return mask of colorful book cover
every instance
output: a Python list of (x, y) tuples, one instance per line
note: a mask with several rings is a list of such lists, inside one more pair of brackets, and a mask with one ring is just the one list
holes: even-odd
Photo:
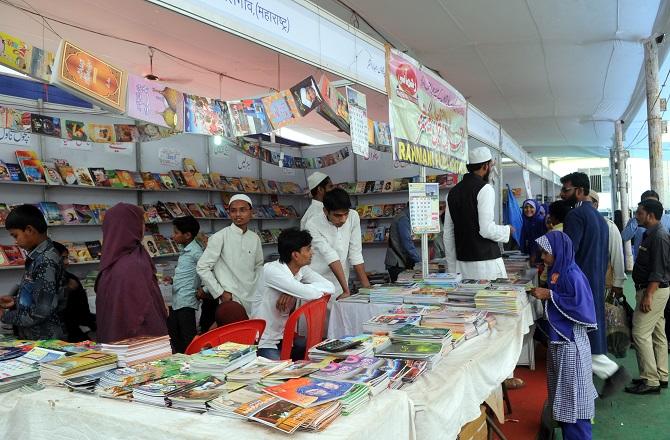
[(44, 169), (42, 164), (40, 160), (34, 159), (20, 159), (19, 163), (27, 182), (36, 183), (45, 183)]
[(180, 172), (180, 174), (183, 178), (184, 182), (184, 187), (193, 188), (198, 188), (198, 184), (194, 176), (194, 173), (189, 171), (182, 171), (184, 172)]
[(77, 178), (72, 167), (68, 165), (58, 165), (57, 163), (56, 167), (61, 177), (64, 184), (69, 185), (77, 185)]
[(173, 218), (176, 218), (186, 216), (187, 214), (183, 212), (183, 211), (177, 202), (166, 202), (165, 205), (168, 211)]
[(73, 208), (74, 208), (78, 218), (80, 224), (96, 224), (96, 219), (89, 205), (83, 204), (73, 204)]
[(108, 179), (104, 168), (89, 168), (89, 173), (94, 181), (94, 185), (101, 187), (109, 187), (110, 183)]
[(161, 126), (172, 128), (178, 131), (182, 131), (184, 126), (184, 94), (161, 83), (156, 81), (150, 81), (138, 75), (129, 75), (128, 82), (128, 89), (127, 112), (128, 116), (137, 119)]
[(144, 189), (154, 191), (158, 191), (162, 190), (160, 182), (156, 180), (154, 174), (150, 172), (141, 172), (141, 177), (143, 181), (143, 185)]
[(62, 179), (56, 168), (55, 164), (51, 162), (43, 162), (42, 164), (44, 172), (45, 180), (49, 185), (62, 185), (63, 183)]
[(182, 162), (183, 171), (188, 171), (194, 173), (198, 171), (197, 166), (195, 162), (192, 158), (184, 158), (183, 157)]
[(229, 178), (229, 180), (234, 189), (234, 191), (238, 191), (242, 192), (244, 191), (244, 187), (240, 178), (234, 177), (233, 178)]
[(63, 224), (63, 218), (61, 214), (60, 209), (58, 204), (54, 202), (40, 202), (38, 206), (40, 210), (44, 216), (46, 221), (48, 225), (59, 225)]
[(124, 185), (121, 181), (118, 175), (117, 170), (114, 170), (106, 169), (105, 172), (106, 177), (110, 187), (117, 188), (122, 188), (125, 186)]
[(340, 399), (350, 391), (354, 384), (342, 382), (313, 379), (303, 378), (292, 379), (282, 384), (263, 388), (263, 391), (278, 398), (292, 403), (302, 407), (309, 407)]
[(392, 146), (390, 128), (387, 122), (375, 121), (374, 125), (376, 140), (376, 145), (388, 146)]
[(6, 256), (5, 256), (4, 252), (0, 246), (0, 267), (7, 266), (9, 266), (9, 261), (8, 261)]
[(356, 183), (356, 189), (355, 193), (360, 194), (364, 193), (366, 192), (367, 182), (363, 181)]
[(3, 252), (7, 260), (9, 266), (14, 266), (21, 265), (25, 264), (25, 259), (24, 255), (19, 247), (15, 245), (0, 245), (0, 248)]
[(14, 70), (27, 74), (29, 70), (29, 66), (31, 59), (32, 46), (21, 40), (6, 33), (0, 32), (0, 40), (3, 44), (0, 44), (0, 64), (4, 65)]
[(303, 117), (320, 106), (323, 101), (323, 97), (321, 95), (318, 87), (317, 87), (315, 79), (311, 75), (289, 89), (294, 99), (299, 114)]
[(261, 98), (262, 102), (272, 126), (276, 129), (286, 126), (295, 122), (301, 117), (296, 105), (295, 99), (289, 90), (283, 90), (272, 95)]
[(75, 224), (79, 224), (79, 218), (73, 204), (63, 204), (59, 205), (61, 216), (63, 220), (63, 224), (70, 225)]
[(121, 184), (123, 188), (134, 188), (135, 186), (135, 181), (134, 181), (132, 176), (129, 171), (125, 170), (116, 170), (116, 173)]
[(53, 117), (36, 114), (31, 114), (31, 129), (33, 133), (38, 134), (57, 137), (61, 137), (61, 123), (60, 118)]
[(159, 214), (155, 206), (151, 204), (143, 204), (144, 214), (144, 219), (145, 223), (162, 223), (162, 219)]
[(129, 173), (133, 181), (133, 188), (137, 188), (139, 189), (144, 188), (144, 180), (140, 172), (136, 171), (129, 171)]
[(193, 174), (192, 172), (193, 179), (196, 185), (195, 187), (198, 188), (204, 189), (208, 188), (207, 184), (202, 173), (198, 172), (194, 172)]
[(371, 206), (371, 218), (375, 218), (382, 217), (383, 215), (383, 206), (381, 205), (375, 205)]
[(216, 187), (209, 173), (201, 173), (202, 179), (206, 188), (216, 188)]
[(215, 203), (215, 206), (217, 210), (217, 217), (223, 218), (225, 219), (229, 218), (229, 215), (227, 211), (222, 203)]
[(89, 140), (88, 136), (86, 132), (86, 127), (85, 123), (81, 121), (65, 120), (66, 138), (70, 140), (83, 141), (87, 141)]
[(117, 142), (135, 142), (139, 141), (139, 133), (137, 128), (135, 125), (127, 124), (114, 124), (115, 140)]
[(110, 124), (102, 124), (89, 123), (87, 126), (87, 132), (89, 139), (89, 141), (97, 143), (110, 143), (114, 142), (114, 126)]
[(175, 253), (174, 249), (167, 238), (160, 234), (153, 234), (154, 241), (156, 244), (158, 251), (160, 255), (170, 255)]
[(211, 203), (203, 203), (198, 205), (205, 216), (205, 217), (210, 218), (215, 218), (219, 217), (218, 215), (218, 211), (215, 205)]
[(238, 137), (247, 135), (252, 134), (244, 111), (244, 103), (240, 100), (235, 101), (229, 101), (226, 103), (228, 107), (229, 115), (234, 132), (234, 135)]
[(245, 99), (241, 101), (244, 107), (244, 114), (246, 117), (249, 127), (250, 134), (268, 133), (268, 132), (272, 131), (272, 126), (269, 119), (262, 101), (260, 98), (255, 99)]
[(74, 243), (73, 250), (74, 248), (74, 256), (77, 262), (89, 262), (93, 260), (93, 259), (88, 250), (86, 244), (82, 243)]
[(201, 210), (197, 203), (187, 203), (187, 207), (192, 216), (196, 218), (204, 218), (205, 216), (203, 212)]
[(275, 428), (285, 433), (289, 434), (295, 432), (303, 423), (293, 423), (292, 420), (300, 418), (300, 413), (306, 410), (305, 409), (289, 402), (280, 400), (269, 405), (261, 409), (249, 417), (249, 419)]
[(161, 201), (159, 201), (155, 203), (155, 204), (158, 214), (163, 220), (164, 221), (168, 222), (172, 220), (172, 217), (165, 203)]
[(7, 128), (11, 130), (26, 133), (31, 131), (31, 113), (18, 111), (14, 109), (0, 106), (0, 128)]
[(10, 209), (6, 203), (0, 203), (0, 227), (4, 227), (6, 219), (9, 214), (11, 210)]
[(212, 185), (212, 188), (221, 189), (222, 189), (221, 184), (221, 174), (216, 172), (210, 172), (209, 175), (210, 181)]
[(388, 205), (383, 205), (383, 210), (382, 217), (394, 217), (394, 205), (392, 204), (386, 204)]
[(101, 242), (97, 240), (93, 241), (89, 241), (85, 242), (85, 244), (93, 260), (99, 260), (101, 255), (102, 247)]
[(8, 168), (4, 161), (0, 160), (0, 181), (12, 181), (11, 176)]
[[(188, 133), (195, 133), (209, 135), (225, 135), (226, 125), (230, 125), (223, 119), (229, 117), (227, 107), (225, 102), (200, 96), (184, 94), (184, 112), (185, 116), (184, 127), (184, 131)], [(226, 107), (225, 113), (222, 107)]]
[(167, 190), (171, 190), (176, 189), (176, 184), (173, 178), (170, 173), (160, 173), (159, 178), (160, 176), (160, 182), (162, 186), (163, 187)]
[(172, 169), (171, 174), (175, 183), (178, 188), (181, 187), (187, 187), (186, 179), (185, 178), (182, 171), (180, 170), (173, 170)]
[(74, 172), (77, 179), (78, 184), (84, 186), (95, 186), (95, 183), (88, 169), (88, 168), (83, 167), (74, 168)]

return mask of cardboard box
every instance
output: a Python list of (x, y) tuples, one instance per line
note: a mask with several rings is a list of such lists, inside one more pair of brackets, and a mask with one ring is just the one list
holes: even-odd
[(480, 405), (480, 416), (476, 419), (466, 424), (462, 427), (457, 440), (487, 440), (487, 435), (488, 431), (486, 417), (486, 409), (485, 405)]

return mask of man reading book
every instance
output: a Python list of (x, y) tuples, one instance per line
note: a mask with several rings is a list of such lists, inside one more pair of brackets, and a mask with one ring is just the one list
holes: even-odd
[(256, 288), (256, 301), (252, 317), (266, 320), (266, 327), (258, 346), (258, 355), (270, 359), (279, 359), (284, 330), (290, 312), (298, 299), (309, 300), (318, 299), (326, 293), (332, 294), (335, 290), (335, 285), (309, 267), (312, 259), (312, 238), (309, 232), (295, 229), (286, 229), (278, 236), (278, 246), (279, 260), (265, 264)]
[(36, 206), (24, 204), (13, 209), (6, 219), (5, 227), (18, 245), (28, 253), (26, 260), (24, 273), (18, 288), (13, 295), (0, 296), (0, 319), (4, 324), (14, 325), (18, 338), (31, 340), (46, 339), (64, 339), (66, 336), (61, 314), (65, 307), (64, 288), (65, 277), (61, 257), (47, 235), (47, 224), (41, 211)]

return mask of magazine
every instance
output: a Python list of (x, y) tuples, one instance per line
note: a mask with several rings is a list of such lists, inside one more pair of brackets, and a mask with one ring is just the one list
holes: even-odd
[(271, 395), (303, 407), (309, 407), (340, 399), (353, 387), (352, 383), (322, 380), (308, 378), (304, 378), (292, 379), (279, 385), (263, 388), (263, 391)]

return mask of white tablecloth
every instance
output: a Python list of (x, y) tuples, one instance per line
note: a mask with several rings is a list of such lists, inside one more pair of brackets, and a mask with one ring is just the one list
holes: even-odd
[[(121, 440), (158, 439), (174, 440), (179, 439), (288, 439), (286, 435), (271, 428), (249, 422), (205, 414), (203, 415), (74, 393), (58, 388), (48, 388), (41, 391), (29, 393), (18, 390), (0, 395), (0, 438), (16, 440), (28, 439), (33, 440), (117, 439)], [(296, 433), (291, 438), (324, 440), (397, 439), (414, 439), (413, 412), (408, 396), (401, 391), (388, 390), (374, 398), (364, 409), (354, 415), (340, 417), (322, 433)]]
[[(496, 326), (489, 334), (480, 336), (468, 341), (450, 353), (431, 371), (425, 374), (415, 383), (402, 389), (406, 392), (415, 405), (417, 438), (429, 440), (442, 439), (454, 440), (464, 424), (477, 418), (480, 414), (479, 405), (493, 394), (495, 403), (500, 403), (500, 384), (513, 372), (522, 349), (523, 341), (534, 321), (533, 306), (524, 300), (521, 315), (513, 317), (498, 315)], [(336, 302), (331, 312), (328, 334), (329, 338), (362, 333), (362, 323), (371, 317), (388, 311), (394, 305)]]

